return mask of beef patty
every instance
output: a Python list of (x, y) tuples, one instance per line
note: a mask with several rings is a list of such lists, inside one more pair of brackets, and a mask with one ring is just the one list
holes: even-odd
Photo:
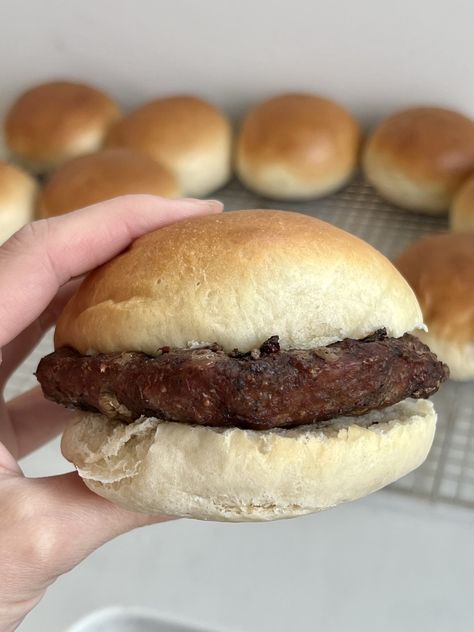
[(244, 428), (265, 429), (320, 423), (342, 415), (356, 416), (394, 404), (408, 397), (428, 398), (448, 376), (448, 370), (425, 345), (414, 336), (407, 334), (400, 338), (389, 338), (383, 329), (362, 340), (346, 339), (323, 348), (281, 351), (277, 336), (271, 336), (260, 348), (247, 353), (226, 353), (218, 345), (192, 350), (182, 350), (163, 347), (156, 357), (137, 352), (112, 353), (84, 356), (70, 348), (63, 348), (41, 359), (36, 374), (46, 397), (67, 406), (101, 413), (110, 418), (132, 421), (143, 415), (172, 421), (213, 426), (235, 426)]

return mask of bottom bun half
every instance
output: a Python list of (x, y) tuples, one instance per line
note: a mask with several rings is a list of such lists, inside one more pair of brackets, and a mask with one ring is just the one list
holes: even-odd
[(326, 509), (364, 496), (394, 481), (419, 466), (425, 459), (432, 444), (436, 423), (436, 414), (431, 403), (424, 400), (407, 400), (380, 411), (373, 411), (359, 418), (340, 417), (324, 429), (305, 426), (287, 430), (261, 431), (215, 428), (160, 421), (153, 418), (143, 418), (131, 424), (112, 421), (99, 414), (80, 413), (65, 431), (62, 441), (63, 455), (75, 465), (88, 487), (97, 494), (127, 509), (152, 514), (164, 514), (220, 521), (266, 521), (293, 517)]

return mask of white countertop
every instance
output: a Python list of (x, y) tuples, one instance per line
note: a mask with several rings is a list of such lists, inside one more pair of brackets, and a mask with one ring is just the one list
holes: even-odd
[[(21, 632), (63, 632), (68, 625), (92, 610), (116, 604), (150, 607), (175, 620), (199, 624), (212, 631), (279, 632), (315, 630), (336, 631), (390, 632), (398, 630), (424, 632), (471, 631), (474, 624), (474, 512), (453, 507), (432, 505), (390, 492), (379, 492), (369, 498), (319, 514), (288, 521), (265, 524), (222, 524), (183, 520), (147, 528), (121, 537), (105, 546), (51, 588), (42, 603), (22, 624)], [(26, 474), (39, 475), (67, 470), (67, 466), (60, 456), (56, 441), (22, 462)]]

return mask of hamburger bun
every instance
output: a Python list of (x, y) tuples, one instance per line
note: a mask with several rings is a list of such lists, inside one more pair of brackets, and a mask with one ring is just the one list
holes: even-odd
[(311, 94), (286, 94), (271, 99), (260, 104), (245, 117), (238, 139), (236, 151), (236, 167), (239, 178), (246, 187), (260, 194), (271, 198), (285, 200), (301, 200), (320, 197), (339, 189), (351, 178), (357, 166), (360, 132), (358, 124), (348, 112), (335, 102)]
[(423, 326), (421, 311), (412, 291), (404, 279), (388, 260), (365, 242), (331, 225), (306, 215), (279, 211), (236, 211), (180, 222), (151, 233), (137, 240), (130, 249), (89, 275), (57, 321), (55, 347), (69, 345), (82, 353), (109, 352), (132, 350), (153, 354), (163, 346), (181, 348), (218, 342), (227, 352), (237, 348), (243, 352), (252, 350), (274, 333), (278, 333), (282, 349), (320, 347), (345, 338), (362, 338), (381, 328), (394, 337)]
[(32, 172), (40, 174), (47, 173), (68, 159), (97, 150), (101, 145), (108, 129), (121, 115), (117, 104), (107, 95), (91, 86), (67, 81), (55, 81), (34, 87), (22, 94), (10, 108), (5, 121), (5, 136), (7, 147), (14, 158)]
[[(392, 337), (423, 326), (420, 309), (412, 290), (388, 260), (360, 239), (309, 216), (279, 211), (241, 211), (185, 220), (141, 237), (125, 252), (90, 274), (60, 316), (55, 335), (56, 349), (68, 345), (85, 354), (135, 350), (157, 355), (160, 346), (190, 347), (216, 341), (226, 349), (250, 350), (276, 332), (284, 349), (318, 347), (347, 337), (361, 338), (384, 326)], [(62, 438), (62, 452), (76, 467), (91, 490), (130, 510), (230, 521), (275, 520), (320, 510), (366, 495), (409, 472), (424, 460), (432, 442), (436, 419), (432, 405), (425, 401), (405, 400), (395, 405), (354, 418), (338, 418), (325, 428), (308, 426), (264, 431), (214, 428), (142, 417), (129, 425), (98, 414), (79, 413)]]
[(11, 235), (33, 219), (33, 212), (35, 200), (37, 192), (37, 183), (32, 177), (20, 169), (6, 162), (0, 161), (0, 244), (7, 240)]
[(289, 518), (329, 508), (367, 495), (387, 485), (419, 466), (425, 459), (432, 444), (436, 423), (436, 416), (432, 403), (425, 400), (406, 400), (391, 407), (356, 418), (339, 418), (330, 426), (319, 430), (307, 425), (288, 430), (255, 431), (236, 428), (223, 429), (166, 422), (145, 418), (129, 425), (106, 420), (102, 416), (89, 413), (79, 414), (62, 436), (62, 450), (65, 457), (75, 464), (81, 477), (92, 491), (127, 509), (152, 514), (166, 514), (221, 521), (263, 521)]
[(174, 176), (168, 169), (142, 154), (126, 149), (110, 149), (72, 159), (66, 162), (53, 173), (44, 186), (39, 196), (38, 209), (39, 216), (44, 218), (58, 215), (121, 195), (143, 193), (169, 197), (179, 197), (178, 185)]
[(398, 259), (396, 265), (415, 291), (423, 312), (428, 332), (419, 331), (415, 334), (424, 342), (449, 366), (451, 377), (456, 380), (474, 380), (474, 233), (458, 234), (433, 234), (412, 244)]
[(474, 231), (474, 172), (463, 184), (456, 194), (453, 200), (450, 211), (450, 225), (452, 231), (459, 232), (463, 232)]
[(397, 206), (411, 210), (439, 215), (447, 212), (456, 191), (462, 182), (474, 169), (474, 121), (459, 113), (441, 108), (427, 107), (418, 107), (396, 113), (382, 121), (367, 141), (363, 161), (365, 175), (381, 196)]
[(223, 186), (231, 177), (231, 151), (232, 131), (228, 120), (218, 109), (203, 100), (189, 96), (178, 96), (154, 100), (140, 107), (128, 115), (111, 129), (106, 141), (106, 147), (126, 147), (142, 152), (166, 167), (175, 174), (180, 188), (184, 195), (195, 196), (204, 196)]

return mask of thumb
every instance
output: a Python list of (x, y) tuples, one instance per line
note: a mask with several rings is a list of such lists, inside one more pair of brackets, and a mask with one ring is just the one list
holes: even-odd
[(40, 479), (24, 479), (19, 472), (0, 469), (0, 571), (2, 578), (0, 585), (0, 630), (13, 630), (23, 618), (39, 601), (47, 588), (58, 576), (70, 570), (94, 550), (107, 541), (126, 531), (155, 522), (165, 521), (167, 517), (154, 517), (133, 513), (119, 508), (90, 492), (75, 473)]
[(31, 487), (31, 497), (36, 499), (33, 505), (43, 507), (39, 511), (42, 537), (37, 538), (38, 554), (42, 564), (41, 574), (46, 587), (60, 575), (70, 570), (91, 553), (106, 542), (133, 529), (154, 523), (166, 521), (172, 518), (165, 516), (151, 516), (128, 511), (117, 506), (91, 492), (75, 472), (63, 475), (36, 479), (26, 479)]

